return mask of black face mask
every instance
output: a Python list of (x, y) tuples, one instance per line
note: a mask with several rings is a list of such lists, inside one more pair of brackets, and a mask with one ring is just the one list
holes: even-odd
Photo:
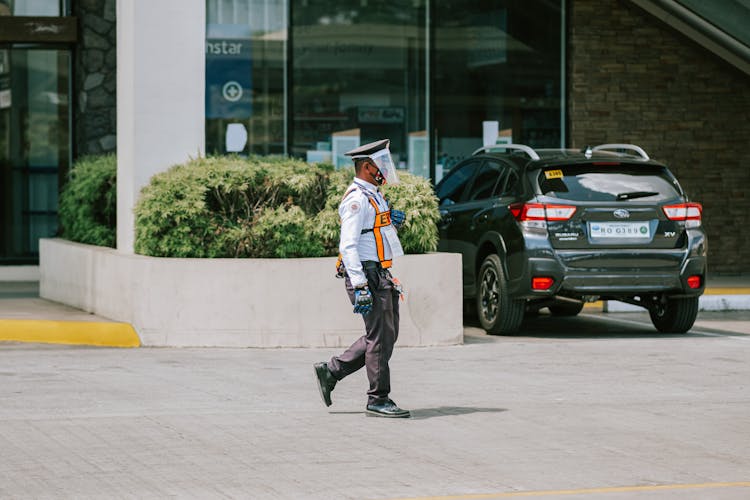
[(386, 183), (385, 182), (385, 178), (381, 173), (379, 169), (376, 169), (376, 174), (374, 177), (374, 179), (379, 186), (381, 186)]
[(368, 161), (367, 168), (374, 167), (376, 171), (376, 173), (373, 177), (376, 183), (380, 186), (384, 185), (386, 181), (385, 177), (384, 177), (380, 171), (376, 166), (369, 162)]

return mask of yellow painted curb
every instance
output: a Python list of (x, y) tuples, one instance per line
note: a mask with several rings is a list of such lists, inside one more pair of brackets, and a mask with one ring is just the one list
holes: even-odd
[(604, 302), (601, 300), (596, 300), (598, 301), (584, 303), (584, 309), (588, 310), (595, 309), (602, 309), (603, 307)]
[(737, 287), (735, 288), (727, 287), (725, 288), (708, 288), (704, 290), (704, 295), (750, 295), (750, 288), (745, 288)]
[(140, 347), (140, 340), (132, 325), (125, 323), (38, 320), (8, 320), (0, 319), (0, 341), (86, 345), (116, 347)]

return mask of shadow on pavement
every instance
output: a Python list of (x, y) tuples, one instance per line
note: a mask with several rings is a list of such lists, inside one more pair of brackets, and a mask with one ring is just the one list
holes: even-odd
[(444, 406), (435, 408), (417, 409), (411, 410), (411, 420), (418, 420), (439, 417), (463, 415), (474, 413), (498, 413), (508, 411), (507, 409), (501, 408), (466, 407), (459, 407)]
[[(441, 407), (410, 410), (412, 420), (420, 420), (438, 417), (443, 417), (465, 415), (475, 413), (498, 413), (508, 411), (507, 409), (501, 408), (466, 407), (461, 407), (441, 406)], [(330, 414), (345, 415), (365, 414), (367, 412), (361, 411), (329, 411)]]
[[(730, 331), (718, 329), (696, 324), (691, 331), (684, 334), (666, 334), (658, 332), (651, 323), (647, 313), (583, 313), (575, 317), (558, 317), (548, 314), (528, 315), (524, 320), (518, 333), (512, 336), (493, 336), (486, 334), (476, 318), (464, 317), (465, 334), (464, 344), (475, 344), (488, 343), (517, 338), (564, 339), (598, 339), (615, 338), (622, 339), (655, 338), (667, 340), (683, 339), (687, 337), (699, 337), (708, 334), (733, 335)], [(698, 321), (702, 319), (707, 314), (699, 314)], [(734, 335), (744, 335), (738, 332)]]

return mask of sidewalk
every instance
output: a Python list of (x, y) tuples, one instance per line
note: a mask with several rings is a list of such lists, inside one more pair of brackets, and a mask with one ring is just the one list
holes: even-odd
[(39, 298), (39, 282), (0, 282), (0, 341), (12, 341), (118, 347), (136, 347), (141, 344), (137, 334), (131, 325), (114, 321), (65, 305)]
[[(96, 345), (115, 347), (138, 347), (141, 341), (131, 325), (118, 322), (65, 305), (39, 298), (39, 282), (0, 282), (0, 341), (18, 341), (67, 344)], [(700, 311), (737, 311), (750, 310), (750, 275), (708, 277), (708, 287), (700, 300)], [(644, 312), (640, 307), (614, 301), (600, 301), (586, 305), (586, 312)]]

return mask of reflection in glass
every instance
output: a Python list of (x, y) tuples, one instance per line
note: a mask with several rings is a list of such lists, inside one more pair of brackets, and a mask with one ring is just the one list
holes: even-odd
[(549, 2), (542, 0), (512, 1), (508, 0), (481, 0), (470, 2), (455, 0), (432, 2), (434, 29), (433, 107), (435, 128), (437, 133), (437, 173), (448, 169), (483, 145), (483, 121), (498, 121), (501, 139), (537, 147), (561, 147), (561, 50), (562, 31), (561, 2)]
[(70, 164), (69, 96), (70, 76), (70, 56), (68, 50), (14, 49), (0, 49), (0, 139), (0, 236), (0, 259), (4, 262), (34, 262), (38, 253), (38, 238), (56, 235), (57, 230), (57, 206), (59, 185)]
[(206, 148), (208, 154), (234, 152), (242, 154), (283, 154), (285, 150), (285, 108), (286, 22), (287, 0), (207, 0), (206, 81)]
[(425, 0), (395, 0), (368, 4), (360, 0), (345, 0), (334, 2), (327, 0), (295, 0), (292, 5), (292, 79), (291, 112), (293, 119), (292, 154), (310, 161), (332, 161), (336, 164), (351, 165), (351, 161), (342, 155), (348, 148), (385, 138), (391, 139), (390, 149), (397, 167), (424, 176), (429, 175), (426, 125)]
[(0, 0), (0, 16), (5, 15), (28, 16), (59, 16), (64, 15), (61, 11), (62, 0)]

